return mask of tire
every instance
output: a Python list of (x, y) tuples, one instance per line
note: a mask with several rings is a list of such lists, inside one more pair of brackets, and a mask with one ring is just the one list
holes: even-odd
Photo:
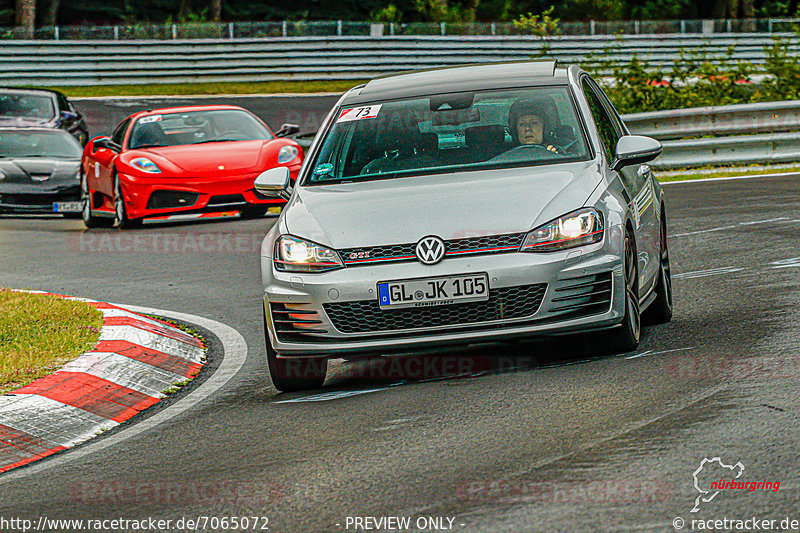
[(656, 298), (644, 313), (643, 318), (650, 324), (661, 324), (670, 322), (673, 315), (672, 288), (670, 263), (667, 238), (666, 214), (662, 208), (662, 213), (660, 229), (660, 263), (659, 278), (655, 289), (656, 293)]
[(622, 322), (619, 326), (607, 332), (606, 345), (612, 353), (627, 353), (635, 350), (639, 345), (641, 330), (641, 321), (639, 305), (638, 274), (638, 262), (635, 241), (632, 232), (628, 229), (625, 236), (624, 251), (625, 297), (625, 311)]
[(115, 172), (113, 178), (114, 201), (115, 215), (113, 221), (113, 227), (120, 229), (125, 229), (137, 227), (141, 225), (141, 219), (130, 219), (128, 218), (124, 200), (122, 193), (120, 180)]
[(249, 205), (240, 209), (240, 217), (243, 219), (252, 219), (261, 218), (267, 213), (269, 206), (253, 205)]
[(323, 358), (309, 358), (281, 359), (277, 357), (277, 353), (272, 347), (268, 336), (266, 318), (264, 322), (265, 341), (267, 360), (271, 378), (275, 388), (282, 392), (290, 392), (308, 390), (320, 388), (324, 383), (327, 373), (327, 360)]
[(91, 201), (88, 186), (88, 180), (81, 167), (80, 177), (81, 197), (82, 207), (81, 218), (85, 226), (89, 229), (104, 227), (109, 227), (111, 224), (111, 219), (94, 216), (91, 212)]

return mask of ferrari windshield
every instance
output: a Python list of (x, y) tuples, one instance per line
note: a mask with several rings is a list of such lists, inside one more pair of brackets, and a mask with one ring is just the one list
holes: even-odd
[(186, 145), (216, 142), (262, 140), (269, 140), (275, 137), (266, 127), (248, 112), (229, 109), (208, 110), (147, 115), (139, 118), (133, 127), (129, 143), (129, 149), (152, 147)]
[(12, 91), (6, 92), (0, 92), (0, 117), (7, 118), (28, 118), (48, 120), (52, 120), (56, 115), (54, 101), (53, 97), (49, 94), (33, 93), (21, 91)]
[(60, 130), (45, 131), (39, 130), (21, 130), (0, 130), (0, 158), (42, 157), (47, 158), (80, 159), (82, 152), (80, 144), (69, 134)]
[(565, 86), (432, 95), (427, 97), (341, 108), (303, 184), (308, 185), (390, 178), (434, 173), (559, 163), (588, 159), (590, 154), (571, 94)]

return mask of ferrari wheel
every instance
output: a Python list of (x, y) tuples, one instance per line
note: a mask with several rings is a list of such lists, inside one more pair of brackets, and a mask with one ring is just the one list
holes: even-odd
[(128, 218), (120, 181), (116, 173), (114, 173), (113, 183), (114, 191), (114, 212), (113, 227), (120, 229), (123, 229), (137, 227), (141, 225), (141, 220)]
[(80, 177), (81, 197), (82, 208), (81, 213), (81, 218), (85, 226), (89, 229), (103, 227), (107, 227), (111, 224), (111, 219), (94, 216), (91, 212), (91, 194), (88, 187), (88, 180), (81, 167)]

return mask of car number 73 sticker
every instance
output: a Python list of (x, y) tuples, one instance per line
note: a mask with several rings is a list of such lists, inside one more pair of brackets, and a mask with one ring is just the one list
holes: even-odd
[(336, 122), (338, 123), (368, 119), (373, 119), (377, 117), (382, 104), (375, 105), (352, 108), (342, 110)]

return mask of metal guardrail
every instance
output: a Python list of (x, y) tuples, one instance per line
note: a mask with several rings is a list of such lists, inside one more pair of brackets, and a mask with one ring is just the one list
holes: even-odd
[[(274, 21), (218, 23), (212, 22), (99, 26), (53, 26), (36, 28), (32, 36), (36, 40), (82, 40), (93, 39), (116, 40), (141, 39), (226, 39), (280, 37), (339, 36), (449, 35), (479, 35), (490, 36), (513, 35), (531, 35), (530, 30), (518, 27), (513, 22), (465, 23), (444, 23), (428, 22), (398, 23), (336, 20), (332, 21)], [(656, 20), (599, 21), (557, 22), (557, 35), (627, 35), (653, 34), (791, 32), (800, 24), (800, 18), (762, 18), (758, 19)], [(0, 39), (31, 39), (30, 34), (20, 27), (0, 28)]]
[(780, 34), (639, 35), (614, 38), (607, 36), (561, 36), (544, 40), (534, 37), (425, 37), (315, 37), (225, 40), (123, 41), (4, 41), (0, 49), (0, 85), (77, 86), (91, 84), (120, 84), (295, 80), (364, 79), (400, 71), (487, 62), (523, 60), (543, 57), (590, 66), (603, 64), (598, 60), (629, 61), (634, 55), (658, 68), (668, 68), (682, 51), (702, 53), (713, 62), (721, 63), (731, 61), (764, 64), (764, 48), (777, 37), (791, 40), (790, 52), (800, 55), (800, 38), (793, 33)]
[[(626, 115), (622, 117), (632, 133), (650, 136), (661, 140), (664, 147), (662, 155), (653, 162), (653, 167), (666, 169), (682, 167), (771, 163), (800, 162), (800, 101), (786, 101), (674, 110)], [(711, 136), (713, 138), (687, 138)]]

